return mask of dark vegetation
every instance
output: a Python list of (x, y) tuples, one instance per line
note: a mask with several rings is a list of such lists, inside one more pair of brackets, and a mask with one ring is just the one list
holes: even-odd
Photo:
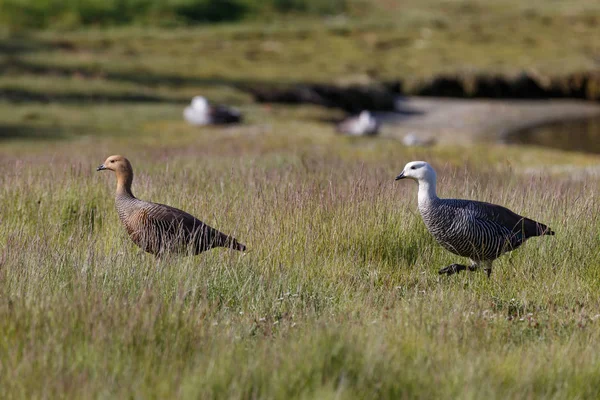
[(267, 18), (271, 15), (284, 13), (296, 13), (314, 15), (326, 15), (343, 13), (348, 10), (347, 0), (174, 0), (168, 1), (153, 0), (0, 0), (1, 22), (14, 28), (70, 28), (89, 25), (100, 26), (126, 25), (131, 23), (168, 26), (234, 21), (256, 17)]

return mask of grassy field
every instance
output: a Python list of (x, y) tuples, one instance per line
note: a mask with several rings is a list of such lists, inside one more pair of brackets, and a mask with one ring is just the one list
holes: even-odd
[[(549, 75), (597, 68), (599, 7), (596, 1), (545, 2), (430, 1), (380, 2), (391, 6), (385, 18), (376, 13), (357, 19), (297, 20), (172, 30), (130, 28), (65, 32), (3, 33), (0, 42), (0, 341), (0, 398), (489, 398), (600, 398), (600, 233), (598, 156), (529, 147), (490, 146), (411, 148), (383, 138), (360, 140), (335, 135), (329, 119), (342, 117), (340, 110), (255, 104), (243, 87), (254, 83), (347, 82), (409, 77), (416, 80), (441, 72), (477, 69), (515, 73), (528, 67)], [(502, 204), (551, 226), (557, 236), (532, 239), (519, 250), (498, 260), (490, 280), (481, 272), (440, 278), (438, 268), (462, 260), (439, 247), (425, 230), (416, 208), (416, 184), (392, 181), (408, 160), (427, 160), (438, 170), (440, 196), (470, 198)], [(248, 245), (247, 254), (218, 249), (193, 257), (157, 261), (134, 246), (119, 223), (114, 204), (115, 179), (109, 172), (95, 173), (95, 167), (113, 153), (129, 157), (135, 170), (133, 191), (138, 197), (182, 208)], [(248, 118), (243, 125), (225, 128), (191, 128), (181, 119), (183, 104), (197, 93), (239, 106)]]
[[(250, 121), (239, 127), (194, 129), (180, 120), (181, 106), (132, 104), (77, 105), (1, 104), (1, 120), (28, 122), (27, 137), (4, 137), (0, 145), (3, 168), (0, 187), (0, 386), (4, 398), (72, 397), (213, 398), (361, 398), (436, 397), (455, 398), (591, 398), (599, 396), (600, 290), (600, 224), (597, 195), (600, 185), (599, 176), (556, 172), (559, 165), (584, 167), (597, 164), (598, 157), (533, 148), (495, 147), (410, 149), (385, 139), (353, 140), (334, 135), (330, 126), (319, 121), (325, 111), (314, 108), (244, 106)], [(426, 159), (438, 168), (440, 194), (498, 202), (551, 225), (557, 236), (536, 239), (497, 262), (491, 280), (481, 272), (439, 278), (437, 268), (461, 260), (438, 247), (427, 233), (416, 211), (416, 185), (392, 180), (407, 160)], [(251, 250), (245, 255), (218, 249), (196, 257), (158, 261), (134, 247), (119, 224), (113, 202), (114, 176), (93, 169), (113, 152), (129, 156), (135, 168), (134, 193), (141, 198), (174, 205), (239, 238)]]
[[(491, 1), (483, 0), (464, 0), (392, 1), (376, 0), (371, 8), (359, 14), (319, 19), (291, 16), (274, 20), (166, 30), (139, 26), (105, 29), (88, 28), (84, 30), (27, 32), (6, 30), (0, 32), (0, 98), (44, 100), (52, 99), (75, 102), (88, 99), (164, 101), (185, 101), (200, 91), (217, 100), (243, 102), (248, 99), (247, 88), (251, 86), (303, 83), (368, 84), (384, 81), (402, 80), (408, 93), (419, 84), (441, 74), (464, 74), (481, 73), (513, 76), (525, 71), (536, 76), (541, 84), (553, 78), (581, 72), (597, 71), (600, 60), (600, 4), (595, 0), (550, 1), (542, 0), (524, 3), (516, 0)], [(577, 85), (576, 80), (564, 85)]]

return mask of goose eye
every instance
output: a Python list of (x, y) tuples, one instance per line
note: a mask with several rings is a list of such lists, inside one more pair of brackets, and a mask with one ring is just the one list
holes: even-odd
[(116, 161), (112, 160), (111, 159), (111, 163), (114, 163)]
[(412, 166), (411, 169), (414, 170), (417, 168), (414, 166)]

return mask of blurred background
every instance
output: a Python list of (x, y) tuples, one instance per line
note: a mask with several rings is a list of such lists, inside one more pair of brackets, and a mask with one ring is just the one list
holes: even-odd
[[(42, 1), (38, 0), (0, 0), (0, 135), (3, 139), (40, 138), (151, 129), (149, 124), (159, 124), (159, 130), (177, 135), (183, 127), (166, 121), (175, 121), (193, 96), (202, 95), (212, 103), (232, 105), (242, 109), (246, 121), (260, 130), (278, 117), (255, 104), (306, 104), (312, 107), (289, 109), (283, 121), (309, 121), (326, 135), (334, 132), (335, 124), (366, 109), (378, 124), (377, 134), (413, 145), (443, 143), (506, 142), (556, 147), (568, 150), (599, 152), (600, 74), (600, 4), (594, 0), (504, 1), (466, 0), (113, 0)], [(125, 112), (131, 119), (119, 127), (111, 121)]]

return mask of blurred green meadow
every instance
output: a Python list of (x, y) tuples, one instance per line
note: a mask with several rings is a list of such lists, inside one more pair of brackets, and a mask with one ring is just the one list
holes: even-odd
[[(600, 237), (598, 156), (529, 146), (483, 145), (410, 148), (387, 138), (350, 138), (336, 135), (329, 120), (344, 116), (340, 110), (304, 105), (256, 104), (243, 86), (249, 83), (351, 80), (375, 67), (376, 77), (415, 77), (468, 67), (514, 71), (532, 67), (552, 74), (592, 68), (598, 43), (596, 1), (562, 2), (394, 2), (395, 17), (378, 24), (379, 8), (360, 21), (348, 10), (348, 22), (325, 19), (307, 11), (296, 11), (294, 25), (271, 19), (271, 11), (244, 15), (241, 23), (165, 29), (143, 22), (121, 27), (52, 28), (44, 31), (7, 30), (0, 42), (0, 160), (0, 393), (3, 398), (499, 398), (596, 398), (600, 396)], [(437, 169), (439, 196), (469, 198), (501, 204), (552, 227), (557, 236), (532, 239), (517, 251), (497, 260), (490, 280), (481, 272), (439, 277), (438, 268), (462, 260), (439, 247), (424, 228), (416, 207), (416, 184), (393, 179), (410, 160), (427, 160)], [(193, 257), (156, 260), (133, 245), (119, 222), (114, 204), (115, 177), (94, 169), (112, 153), (129, 157), (135, 172), (133, 191), (138, 198), (176, 206), (246, 243), (247, 254), (218, 249)], [(182, 107), (196, 94), (238, 106), (247, 117), (243, 125), (193, 128), (182, 121)], [(415, 45), (426, 23), (445, 28), (425, 50)], [(375, 44), (401, 39), (410, 44), (389, 50)], [(520, 38), (531, 31), (532, 48)], [(490, 39), (484, 46), (473, 38)]]
[[(0, 14), (6, 18), (0, 30), (0, 95), (15, 100), (94, 100), (186, 101), (200, 90), (215, 100), (240, 101), (247, 98), (249, 87), (302, 83), (365, 84), (402, 80), (404, 93), (411, 93), (416, 86), (441, 74), (474, 74), (480, 72), (489, 75), (513, 76), (526, 72), (536, 77), (541, 86), (547, 81), (575, 74), (575, 82), (565, 79), (564, 86), (578, 86), (577, 74), (598, 71), (600, 56), (600, 2), (589, 0), (520, 2), (515, 0), (492, 2), (481, 0), (376, 1), (366, 2), (347, 0), (347, 13), (321, 17), (304, 12), (277, 14), (277, 18), (262, 15), (242, 21), (167, 28), (146, 23), (106, 26), (90, 23), (79, 29), (31, 31), (14, 26), (19, 19), (0, 7)], [(45, 1), (40, 3), (59, 12), (61, 8)], [(18, 4), (38, 4), (37, 0), (19, 1)], [(82, 2), (59, 2), (65, 6), (88, 3)], [(600, 88), (590, 87), (587, 91), (600, 92)], [(0, 0), (0, 4), (12, 4), (10, 0)], [(128, 4), (128, 0), (113, 4)], [(108, 6), (113, 2), (99, 2)], [(167, 5), (178, 2), (161, 2)]]

